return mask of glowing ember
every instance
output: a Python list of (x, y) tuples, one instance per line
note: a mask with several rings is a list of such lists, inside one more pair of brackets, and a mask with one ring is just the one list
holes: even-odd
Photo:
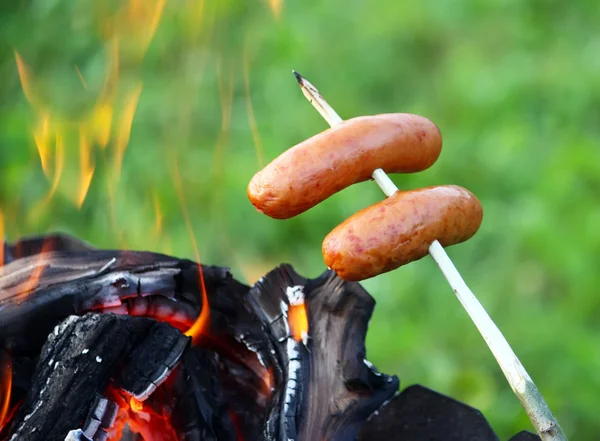
[(9, 358), (0, 365), (0, 431), (8, 420), (9, 408), (11, 396), (12, 382), (12, 363)]
[(288, 315), (288, 321), (292, 338), (297, 342), (302, 342), (306, 344), (308, 337), (309, 326), (305, 303), (304, 300), (304, 287), (300, 285), (288, 287), (286, 293), (289, 302)]
[(306, 342), (308, 335), (309, 326), (307, 314), (305, 304), (303, 303), (299, 305), (290, 305), (288, 312), (288, 319), (290, 327), (291, 334), (295, 341), (300, 342)]
[(141, 412), (143, 409), (143, 403), (138, 400), (134, 397), (131, 397), (130, 402), (130, 407), (132, 411), (137, 412)]
[(145, 441), (178, 441), (175, 431), (171, 425), (169, 415), (163, 415), (152, 411), (145, 408), (144, 404), (132, 397), (128, 400), (124, 392), (111, 386), (105, 393), (107, 397), (118, 405), (119, 411), (116, 419), (113, 425), (108, 432), (108, 439), (112, 441), (117, 441), (121, 439), (126, 426), (127, 426), (130, 432), (141, 435), (141, 439)]

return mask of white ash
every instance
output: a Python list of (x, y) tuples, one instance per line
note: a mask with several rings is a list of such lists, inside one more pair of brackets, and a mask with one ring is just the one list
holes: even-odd
[(287, 287), (286, 291), (286, 295), (289, 301), (290, 305), (294, 305), (295, 306), (304, 304), (304, 286), (300, 285), (295, 286)]

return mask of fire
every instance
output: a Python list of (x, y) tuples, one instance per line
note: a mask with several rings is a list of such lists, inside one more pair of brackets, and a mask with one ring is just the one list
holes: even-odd
[[(91, 186), (96, 168), (95, 164), (100, 151), (106, 150), (109, 145), (114, 171), (112, 179), (118, 178), (126, 149), (129, 143), (132, 125), (142, 89), (142, 82), (124, 84), (120, 77), (122, 59), (128, 59), (128, 65), (141, 62), (156, 33), (166, 4), (166, 0), (127, 0), (114, 8), (101, 2), (93, 13), (100, 18), (107, 68), (104, 79), (99, 82), (86, 81), (84, 66), (74, 64), (74, 70), (86, 95), (90, 98), (91, 103), (86, 111), (78, 112), (77, 116), (67, 116), (43, 96), (40, 83), (44, 78), (36, 78), (34, 69), (30, 68), (21, 54), (15, 50), (15, 62), (24, 95), (36, 114), (36, 120), (32, 134), (39, 156), (42, 169), (50, 184), (50, 191), (41, 205), (45, 206), (54, 195), (59, 191), (81, 209)], [(63, 172), (77, 167), (79, 171), (76, 186), (66, 179)], [(78, 154), (78, 159), (72, 167), (64, 164)], [(77, 149), (70, 148), (77, 138)]]
[(308, 337), (309, 326), (306, 308), (304, 303), (299, 304), (290, 304), (288, 311), (288, 320), (290, 327), (291, 334), (293, 339), (298, 342), (305, 342)]
[(129, 404), (132, 411), (137, 412), (141, 412), (143, 409), (143, 403), (138, 400), (134, 397), (131, 397)]
[(165, 413), (156, 412), (133, 397), (130, 397), (121, 390), (110, 385), (105, 392), (105, 396), (112, 401), (116, 403), (119, 409), (116, 420), (108, 431), (108, 439), (112, 441), (117, 441), (121, 439), (126, 426), (129, 427), (130, 432), (141, 435), (141, 439), (145, 441), (178, 441), (177, 435), (171, 424), (170, 416)]
[(11, 399), (12, 379), (12, 360), (9, 358), (0, 365), (0, 431), (8, 420), (9, 408)]
[(204, 277), (197, 243), (185, 201), (181, 177), (179, 172), (178, 159), (177, 154), (174, 155), (175, 163), (173, 174), (175, 187), (184, 218), (188, 234), (191, 240), (196, 262), (198, 262), (199, 278), (199, 284), (201, 291), (201, 310), (199, 315), (194, 323), (185, 333), (186, 336), (192, 336), (192, 344), (197, 344), (208, 327), (209, 326), (210, 314)]
[(269, 7), (270, 7), (275, 17), (278, 19), (280, 16), (283, 4), (283, 0), (268, 0)]

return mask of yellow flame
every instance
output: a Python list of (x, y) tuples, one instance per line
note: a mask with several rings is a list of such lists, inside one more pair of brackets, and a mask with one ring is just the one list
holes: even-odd
[(105, 149), (110, 140), (111, 128), (113, 113), (113, 108), (108, 102), (101, 102), (94, 110), (91, 123), (92, 129), (93, 137), (100, 148)]
[(57, 190), (61, 178), (64, 165), (65, 154), (64, 149), (64, 141), (63, 136), (58, 132), (55, 137), (55, 166), (54, 175), (50, 191), (47, 197), (47, 202), (53, 197)]
[(153, 192), (153, 202), (155, 217), (155, 226), (154, 231), (157, 235), (162, 232), (162, 229), (163, 215), (161, 210), (160, 203), (156, 190), (154, 191)]
[[(95, 149), (107, 149), (108, 145), (115, 174), (112, 178), (117, 178), (122, 168), (124, 155), (131, 136), (131, 128), (142, 89), (141, 81), (131, 87), (120, 80), (121, 59), (126, 58), (129, 65), (140, 62), (144, 56), (155, 35), (165, 8), (166, 0), (127, 0), (116, 6), (116, 10), (102, 2), (97, 3), (105, 45), (105, 53), (108, 68), (104, 77), (101, 90), (90, 109), (76, 117), (65, 117), (39, 94), (40, 88), (37, 80), (19, 52), (14, 52), (16, 66), (25, 98), (37, 113), (33, 136), (43, 171), (50, 183), (50, 196), (59, 192), (60, 174), (64, 167), (65, 151), (76, 151), (61, 144), (75, 138), (78, 131), (79, 145), (79, 182), (77, 190), (62, 184), (60, 188), (78, 207), (82, 206), (88, 193), (95, 171)], [(85, 90), (94, 90), (83, 75), (79, 65), (73, 66)], [(56, 146), (51, 145), (56, 137)]]
[(143, 403), (138, 400), (134, 397), (131, 397), (130, 402), (130, 406), (131, 410), (137, 413), (142, 411), (144, 406), (143, 407)]
[(78, 208), (81, 208), (88, 192), (94, 174), (95, 166), (92, 160), (92, 151), (88, 136), (83, 127), (80, 131), (80, 140), (79, 144), (80, 150), (80, 179), (78, 189), (77, 201), (76, 201)]
[(130, 139), (131, 128), (133, 121), (137, 105), (142, 89), (142, 84), (140, 83), (134, 90), (130, 92), (126, 100), (123, 113), (116, 136), (115, 145), (115, 171), (119, 174), (121, 170), (124, 154)]
[(31, 75), (28, 69), (19, 53), (15, 50), (15, 56), (17, 68), (23, 92), (27, 100), (34, 106), (38, 107), (38, 103), (37, 105), (36, 102), (32, 87), (32, 82)]
[(275, 18), (279, 19), (283, 5), (283, 0), (268, 0), (268, 3), (275, 17)]

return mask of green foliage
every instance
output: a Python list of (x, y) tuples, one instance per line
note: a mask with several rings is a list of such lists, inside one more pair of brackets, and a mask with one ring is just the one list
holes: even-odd
[[(597, 439), (600, 380), (599, 284), (600, 232), (600, 41), (597, 30), (600, 8), (598, 1), (558, 2), (500, 0), (488, 1), (287, 1), (278, 20), (264, 1), (168, 1), (155, 36), (143, 60), (134, 35), (122, 39), (111, 143), (104, 150), (94, 145), (95, 176), (81, 210), (72, 201), (79, 171), (78, 122), (92, 116), (111, 61), (99, 13), (103, 0), (41, 0), (3, 5), (0, 22), (0, 71), (0, 208), (5, 215), (8, 238), (63, 229), (101, 246), (152, 250), (195, 257), (174, 182), (180, 179), (202, 262), (231, 266), (238, 278), (254, 279), (280, 262), (291, 262), (302, 275), (315, 276), (324, 270), (320, 249), (323, 237), (347, 216), (383, 198), (376, 186), (368, 182), (352, 187), (295, 219), (278, 222), (256, 212), (246, 198), (246, 185), (259, 168), (287, 148), (327, 127), (300, 93), (290, 69), (297, 69), (319, 88), (342, 117), (389, 112), (419, 113), (436, 122), (444, 135), (444, 149), (438, 162), (424, 173), (392, 177), (401, 189), (440, 184), (460, 184), (478, 195), (486, 211), (481, 231), (469, 242), (449, 249), (449, 254), (516, 351), (568, 435), (576, 440)], [(368, 335), (368, 356), (382, 371), (399, 374), (403, 385), (421, 383), (480, 408), (503, 439), (530, 425), (486, 346), (429, 257), (425, 259), (363, 283), (379, 302)], [(43, 202), (52, 185), (43, 173), (32, 133), (44, 108), (65, 123), (65, 176), (49, 204)], [(143, 85), (119, 179), (112, 172), (117, 144), (114, 136), (127, 98), (140, 79)], [(15, 63), (16, 49), (29, 68), (42, 104), (34, 107), (24, 98)], [(258, 156), (248, 111), (250, 96), (261, 152)], [(74, 67), (78, 66), (88, 85), (85, 90)], [(245, 64), (249, 74), (249, 95), (244, 82)], [(162, 214), (157, 229), (156, 202)]]

